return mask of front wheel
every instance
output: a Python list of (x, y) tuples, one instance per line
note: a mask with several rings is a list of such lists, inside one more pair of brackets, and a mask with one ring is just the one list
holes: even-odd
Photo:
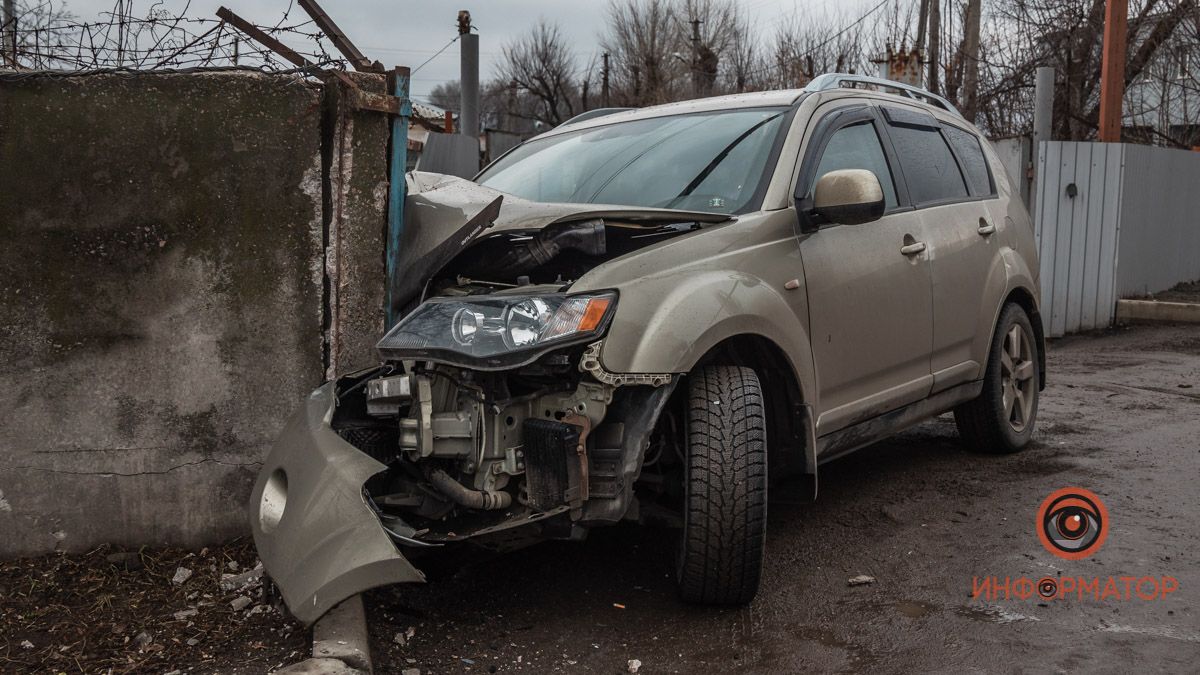
[(688, 602), (723, 605), (746, 604), (754, 598), (759, 586), (764, 550), (767, 512), (767, 463), (765, 410), (759, 379), (751, 368), (728, 366), (709, 366), (698, 369), (688, 377), (688, 399), (683, 527), (678, 553), (677, 578), (681, 598)]
[(1018, 304), (1008, 304), (1001, 313), (993, 339), (980, 397), (961, 405), (953, 411), (960, 436), (971, 449), (996, 454), (1012, 453), (1024, 448), (1031, 438), (1036, 421), (1040, 383), (1039, 349), (1028, 315)]

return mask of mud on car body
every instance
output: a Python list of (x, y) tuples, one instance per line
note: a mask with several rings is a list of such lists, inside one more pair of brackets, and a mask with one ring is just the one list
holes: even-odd
[[(954, 110), (869, 91), (816, 86), (805, 90), (707, 99), (571, 122), (512, 150), (472, 181), (418, 172), (409, 175), (401, 266), (410, 272), (389, 300), (398, 320), (378, 344), (381, 366), (341, 377), (317, 390), (287, 425), (265, 464), (251, 500), (253, 534), (264, 564), (292, 613), (310, 623), (344, 598), (376, 585), (422, 581), (421, 555), (438, 546), (478, 546), (504, 551), (546, 539), (580, 539), (592, 528), (630, 519), (679, 529), (676, 576), (684, 600), (722, 604), (747, 603), (757, 592), (765, 535), (767, 481), (800, 474), (797, 488), (815, 497), (817, 464), (953, 408), (965, 439), (984, 450), (1011, 451), (1023, 447), (1032, 431), (1043, 366), (1032, 231), (993, 154)], [(897, 157), (897, 146), (944, 142), (922, 161), (951, 161), (958, 183), (931, 185)], [(972, 239), (934, 233), (938, 220), (968, 222)], [(947, 307), (958, 320), (933, 321)]]

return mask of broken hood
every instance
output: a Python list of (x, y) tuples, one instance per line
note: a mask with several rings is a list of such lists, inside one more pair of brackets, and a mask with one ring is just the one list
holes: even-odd
[(505, 231), (536, 231), (559, 222), (596, 218), (604, 218), (635, 222), (691, 221), (701, 223), (716, 223), (730, 220), (732, 216), (716, 213), (601, 204), (536, 202), (512, 196), (458, 177), (422, 172), (410, 172), (407, 176), (407, 196), (405, 205), (404, 226), (395, 260), (396, 268), (404, 271), (400, 286), (392, 299), (396, 307), (403, 307), (418, 298), (426, 282), (448, 262), (478, 238)]

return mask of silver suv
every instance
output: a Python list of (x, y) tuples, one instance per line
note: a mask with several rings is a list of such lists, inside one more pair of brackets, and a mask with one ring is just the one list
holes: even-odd
[(768, 486), (789, 475), (813, 497), (820, 464), (952, 409), (965, 444), (984, 452), (1014, 452), (1029, 443), (1045, 373), (1036, 252), (1030, 220), (987, 141), (946, 102), (920, 90), (854, 76), (828, 75), (797, 91), (774, 91), (699, 100), (572, 121), (514, 148), (470, 181), (432, 174), (410, 173), (400, 263), (407, 274), (388, 299), (395, 322), (377, 347), (382, 365), (323, 385), (287, 425), (261, 472), (251, 503), (253, 532), (261, 558), (293, 614), (308, 623), (351, 594), (382, 584), (422, 581), (421, 556), (437, 546), (509, 549), (546, 539), (582, 539), (590, 528), (629, 519), (678, 531), (678, 585), (687, 602), (742, 604), (756, 596), (763, 557)]

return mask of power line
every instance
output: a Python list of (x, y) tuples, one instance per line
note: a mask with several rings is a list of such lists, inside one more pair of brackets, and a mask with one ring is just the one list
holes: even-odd
[[(845, 34), (855, 27), (863, 22), (873, 14), (887, 5), (890, 0), (881, 0), (880, 2), (857, 19), (841, 29), (823, 41), (810, 48), (803, 54), (798, 55), (799, 59), (813, 54)], [(771, 65), (756, 70), (747, 72), (746, 75), (755, 75), (783, 67), (779, 65)]]
[(443, 53), (447, 49), (456, 42), (457, 42), (460, 36), (457, 35), (451, 40), (436, 53), (421, 64), (411, 71), (411, 75), (413, 75), (426, 65)]

